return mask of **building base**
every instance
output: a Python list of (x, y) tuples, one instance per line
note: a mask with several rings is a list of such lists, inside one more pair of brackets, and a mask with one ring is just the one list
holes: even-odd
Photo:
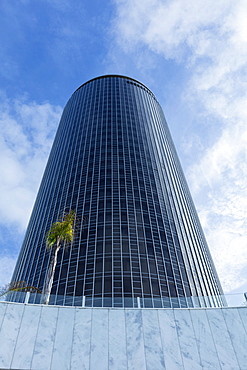
[(45, 370), (52, 369), (56, 370), (71, 369), (79, 370), (84, 369), (98, 370), (111, 369), (155, 370), (164, 369), (170, 370), (227, 369), (242, 370), (247, 369), (247, 307), (226, 308), (188, 309), (120, 309), (67, 307), (61, 306), (48, 306), (0, 302), (0, 369), (20, 369)]

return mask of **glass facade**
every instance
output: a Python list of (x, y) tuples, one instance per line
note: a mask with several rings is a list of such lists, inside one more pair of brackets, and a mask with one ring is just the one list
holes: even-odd
[(135, 305), (137, 298), (143, 299), (150, 307), (155, 307), (155, 301), (162, 301), (164, 308), (171, 297), (181, 297), (181, 307), (186, 307), (185, 297), (214, 296), (205, 303), (209, 306), (220, 306), (222, 291), (199, 220), (169, 132), (163, 112), (153, 93), (145, 86), (137, 81), (124, 76), (108, 75), (90, 80), (77, 89), (68, 102), (64, 110), (33, 210), (12, 281), (25, 280), (28, 284), (42, 289), (43, 284), (50, 256), (45, 247), (45, 236), (50, 226), (67, 210), (72, 209), (76, 211), (76, 226), (74, 242), (71, 248), (60, 250), (51, 294), (57, 298), (56, 304), (76, 304), (81, 305), (83, 300), (96, 306), (112, 306)]

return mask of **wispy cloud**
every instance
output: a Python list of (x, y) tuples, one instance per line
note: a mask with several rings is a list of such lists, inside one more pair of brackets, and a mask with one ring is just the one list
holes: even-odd
[[(246, 207), (246, 197), (247, 159), (246, 155), (247, 139), (246, 113), (247, 99), (247, 25), (245, 17), (247, 13), (247, 4), (245, 0), (235, 2), (224, 0), (217, 1), (205, 0), (198, 2), (190, 0), (185, 2), (181, 0), (166, 1), (158, 0), (115, 0), (117, 10), (114, 25), (116, 40), (125, 53), (132, 53), (141, 46), (152, 54), (162, 56), (186, 67), (188, 77), (186, 90), (180, 92), (183, 98), (193, 109), (201, 123), (201, 137), (194, 133), (186, 140), (182, 140), (184, 152), (194, 158), (185, 170), (192, 190), (221, 280), (226, 291), (230, 291), (247, 285), (246, 268), (247, 262)], [(208, 116), (211, 124), (207, 127)]]
[(0, 97), (0, 171), (1, 175), (0, 188), (0, 193), (4, 195), (0, 197), (0, 242), (1, 246), (0, 251), (0, 286), (10, 281), (12, 272), (20, 246), (20, 240), (23, 236), (37, 191), (61, 114), (62, 110), (59, 106), (53, 106), (48, 103), (39, 104), (28, 100), (25, 97), (13, 100), (9, 99), (2, 93)]
[(221, 135), (213, 146), (209, 147), (204, 155), (188, 169), (188, 175), (193, 192), (199, 204), (199, 211), (205, 231), (208, 236), (208, 241), (215, 259), (222, 282), (227, 291), (239, 288), (246, 283), (247, 251), (246, 247), (247, 243), (247, 193), (246, 189), (247, 169), (247, 129), (246, 122), (241, 122), (229, 123), (223, 129)]
[(2, 287), (7, 284), (10, 283), (12, 274), (15, 266), (16, 260), (16, 258), (15, 257), (5, 256), (0, 256), (0, 267), (1, 265), (0, 272), (0, 287)]
[(58, 122), (61, 115), (61, 108), (57, 106), (53, 106), (48, 103), (40, 104), (23, 99), (10, 101), (2, 93), (0, 105), (0, 156), (2, 159), (0, 163), (1, 182), (0, 183), (0, 193), (5, 195), (0, 200), (0, 224), (8, 225), (14, 222), (18, 227), (21, 232), (26, 226), (41, 177), (53, 139)]

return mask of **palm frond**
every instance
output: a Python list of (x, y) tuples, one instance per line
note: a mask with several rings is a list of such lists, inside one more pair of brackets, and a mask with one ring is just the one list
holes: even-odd
[(41, 290), (33, 286), (28, 285), (25, 281), (21, 280), (23, 281), (14, 281), (6, 285), (0, 289), (0, 297), (1, 297), (8, 294), (12, 292), (16, 292), (21, 291), (35, 293), (33, 292), (40, 293), (41, 293)]

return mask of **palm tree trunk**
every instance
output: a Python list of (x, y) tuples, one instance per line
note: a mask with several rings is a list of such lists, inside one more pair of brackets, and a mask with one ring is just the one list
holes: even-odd
[(49, 264), (48, 270), (46, 276), (44, 285), (42, 293), (42, 299), (41, 303), (44, 304), (48, 304), (49, 302), (50, 296), (54, 278), (55, 270), (57, 262), (57, 257), (60, 246), (58, 242), (55, 247), (52, 250), (52, 252)]

